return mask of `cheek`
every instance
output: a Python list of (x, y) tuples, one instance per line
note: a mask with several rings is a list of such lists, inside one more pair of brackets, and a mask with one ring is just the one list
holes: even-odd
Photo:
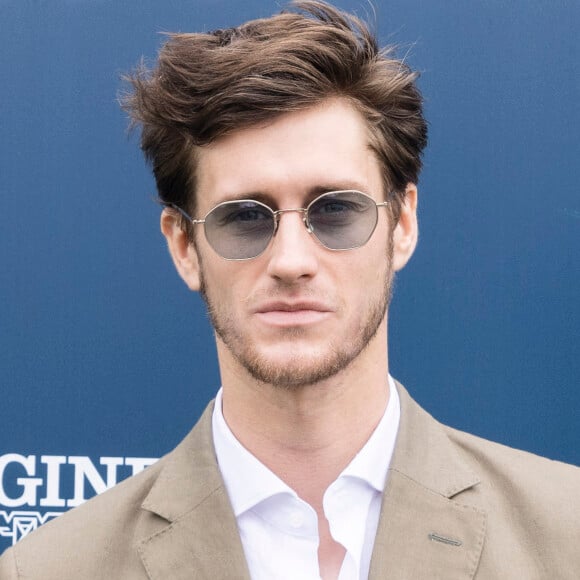
[(385, 272), (392, 267), (393, 247), (393, 238), (389, 229), (384, 224), (379, 224), (370, 240), (359, 250), (360, 256), (353, 256), (351, 263), (352, 271), (361, 276), (361, 279), (369, 280), (384, 279)]
[(382, 291), (387, 275), (389, 262), (386, 250), (382, 249), (381, 251), (368, 252), (363, 255), (357, 256), (352, 260), (345, 264), (343, 269), (342, 284), (338, 284), (338, 291), (349, 292), (353, 297), (367, 296), (369, 299), (377, 293)]
[[(376, 240), (372, 239), (366, 247), (367, 252), (350, 261), (347, 271), (349, 272), (347, 283), (354, 286), (353, 292), (359, 295), (363, 295), (367, 297), (369, 301), (373, 300), (375, 296), (380, 296), (388, 288), (390, 280), (392, 276), (392, 250), (389, 246), (389, 244), (386, 234), (382, 236), (377, 236)], [(372, 243), (371, 247), (367, 246)]]
[(252, 277), (237, 271), (241, 266), (240, 264), (223, 260), (222, 263), (208, 265), (202, 269), (204, 286), (206, 294), (214, 309), (224, 311), (233, 312), (239, 309), (246, 300), (250, 290)]

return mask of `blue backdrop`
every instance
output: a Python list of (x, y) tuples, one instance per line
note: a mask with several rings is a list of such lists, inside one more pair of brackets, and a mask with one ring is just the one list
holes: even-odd
[[(166, 31), (212, 30), (276, 12), (276, 2), (224, 0), (119, 1), (109, 0), (0, 0), (0, 209), (0, 551), (34, 527), (142, 467), (174, 446), (187, 432), (219, 385), (213, 339), (199, 296), (189, 293), (174, 271), (159, 231), (154, 185), (116, 100), (121, 74), (133, 67), (141, 56), (153, 59)], [(437, 0), (388, 0), (376, 7), (380, 41), (398, 43), (412, 67), (420, 69), (431, 136), (420, 187), (420, 243), (414, 259), (398, 279), (390, 324), (390, 369), (425, 407), (444, 422), (494, 440), (579, 464), (580, 289), (580, 108), (580, 4), (571, 0)], [(370, 8), (364, 0), (337, 2), (363, 16)]]

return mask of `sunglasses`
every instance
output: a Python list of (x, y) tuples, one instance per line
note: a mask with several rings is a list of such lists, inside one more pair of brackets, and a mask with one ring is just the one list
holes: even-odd
[(183, 217), (194, 225), (203, 224), (207, 241), (217, 254), (228, 260), (247, 260), (257, 257), (264, 252), (276, 233), (281, 215), (285, 213), (298, 212), (302, 214), (303, 221), (308, 232), (314, 235), (323, 246), (331, 250), (342, 251), (358, 248), (367, 243), (376, 228), (378, 217), (377, 207), (387, 206), (389, 201), (378, 203), (368, 195), (355, 190), (327, 192), (317, 197), (305, 208), (298, 208), (274, 210), (259, 201), (248, 199), (228, 201), (218, 204), (202, 219), (193, 219), (183, 210), (174, 204), (168, 203), (164, 204), (180, 213)]

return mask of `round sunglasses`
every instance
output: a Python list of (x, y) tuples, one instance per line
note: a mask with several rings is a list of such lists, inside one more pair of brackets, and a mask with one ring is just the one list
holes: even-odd
[(303, 221), (308, 232), (314, 235), (323, 246), (331, 250), (342, 251), (358, 248), (367, 243), (376, 228), (378, 217), (377, 207), (386, 207), (389, 201), (378, 203), (367, 194), (354, 190), (342, 190), (324, 193), (316, 198), (305, 208), (295, 208), (276, 210), (261, 202), (249, 199), (227, 201), (219, 204), (209, 211), (203, 219), (193, 219), (177, 205), (169, 203), (163, 204), (174, 209), (194, 225), (203, 224), (207, 241), (217, 254), (227, 260), (247, 260), (257, 257), (263, 253), (276, 233), (281, 215), (285, 213), (298, 212), (302, 214)]

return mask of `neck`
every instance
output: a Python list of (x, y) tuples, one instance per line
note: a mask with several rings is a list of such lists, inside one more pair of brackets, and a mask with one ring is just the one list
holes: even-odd
[(290, 388), (261, 383), (254, 380), (218, 347), (223, 388), (223, 414), (228, 425), (238, 440), (263, 463), (311, 505), (321, 505), (323, 493), (364, 445), (382, 417), (389, 398), (386, 334), (383, 327), (353, 363), (333, 377), (312, 385)]

